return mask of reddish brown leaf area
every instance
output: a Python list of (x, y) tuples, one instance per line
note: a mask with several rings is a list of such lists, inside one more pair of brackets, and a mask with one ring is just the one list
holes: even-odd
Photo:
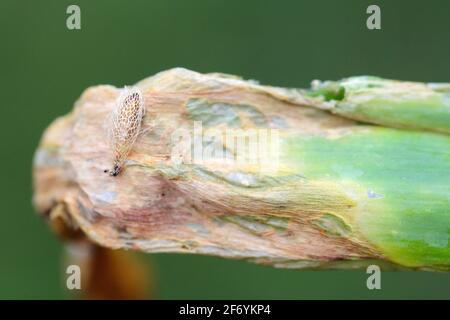
[[(71, 114), (57, 120), (47, 129), (36, 155), (34, 166), (35, 193), (34, 202), (40, 213), (49, 213), (61, 204), (65, 207), (58, 215), (73, 228), (80, 228), (91, 241), (109, 248), (128, 248), (148, 252), (180, 252), (216, 255), (232, 258), (242, 258), (283, 267), (320, 267), (336, 261), (381, 258), (380, 254), (356, 235), (349, 237), (337, 237), (325, 233), (310, 222), (312, 218), (326, 213), (327, 206), (315, 207), (319, 203), (330, 203), (330, 208), (350, 209), (353, 205), (346, 195), (326, 186), (303, 181), (301, 177), (272, 185), (265, 181), (260, 188), (252, 188), (229, 181), (215, 172), (229, 173), (223, 164), (198, 165), (186, 164), (176, 165), (171, 158), (173, 149), (172, 134), (179, 128), (191, 129), (193, 118), (186, 105), (194, 98), (233, 106), (240, 128), (278, 126), (286, 133), (329, 134), (329, 129), (334, 129), (333, 134), (344, 134), (355, 123), (305, 106), (311, 102), (296, 92), (259, 85), (224, 75), (202, 75), (183, 69), (173, 69), (142, 81), (137, 85), (145, 96), (146, 112), (143, 124), (144, 130), (135, 143), (122, 172), (116, 178), (105, 174), (104, 170), (111, 167), (112, 160), (107, 141), (107, 120), (120, 91), (112, 86), (98, 86), (85, 91)], [(100, 251), (99, 265), (116, 257), (105, 251)], [(235, 125), (220, 118), (216, 127), (220, 128)], [(317, 190), (317, 199), (308, 197), (305, 190)]]

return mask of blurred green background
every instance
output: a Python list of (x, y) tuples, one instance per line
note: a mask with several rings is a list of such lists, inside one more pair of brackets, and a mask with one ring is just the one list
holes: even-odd
[[(422, 81), (450, 82), (450, 1), (420, 1), (310, 0), (306, 1), (222, 0), (194, 0), (110, 1), (74, 0), (33, 1), (1, 0), (0, 5), (0, 64), (1, 112), (0, 255), (0, 298), (31, 298), (52, 299), (69, 297), (62, 285), (61, 257), (62, 246), (34, 211), (32, 205), (31, 167), (33, 154), (43, 131), (53, 119), (70, 111), (74, 102), (85, 88), (99, 84), (126, 85), (165, 69), (180, 66), (203, 72), (224, 72), (259, 80), (265, 84), (306, 88), (313, 79), (336, 79), (352, 75), (368, 74), (391, 78)], [(446, 274), (419, 272), (383, 272), (382, 277), (382, 290), (368, 291), (365, 271), (306, 271), (284, 270), (210, 257), (168, 254), (144, 255), (154, 268), (158, 298), (285, 298), (289, 299), (336, 298), (450, 298), (450, 276)], [(382, 29), (370, 31), (366, 27), (366, 9), (371, 3), (381, 6)], [(66, 8), (70, 3), (81, 6), (81, 30), (70, 31), (66, 27)]]

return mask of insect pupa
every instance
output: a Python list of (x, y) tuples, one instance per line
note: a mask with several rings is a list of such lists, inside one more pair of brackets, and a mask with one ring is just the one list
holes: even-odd
[(117, 176), (121, 171), (128, 156), (132, 149), (135, 142), (141, 131), (141, 126), (145, 113), (145, 108), (143, 96), (140, 90), (136, 87), (125, 87), (116, 101), (113, 112), (109, 120), (108, 126), (109, 134), (108, 133), (110, 147), (112, 152), (112, 168), (103, 172), (108, 173), (111, 176)]

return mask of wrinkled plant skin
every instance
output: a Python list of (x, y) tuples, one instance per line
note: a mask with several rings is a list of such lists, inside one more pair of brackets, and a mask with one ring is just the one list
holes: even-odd
[[(308, 90), (288, 89), (264, 86), (232, 76), (220, 74), (200, 74), (180, 67), (159, 73), (136, 84), (145, 96), (146, 112), (143, 132), (136, 142), (122, 173), (115, 178), (102, 173), (111, 163), (105, 123), (120, 92), (116, 87), (102, 85), (90, 88), (83, 93), (71, 113), (54, 121), (45, 132), (34, 159), (34, 202), (37, 209), (49, 218), (57, 207), (58, 215), (72, 228), (82, 230), (90, 240), (108, 248), (128, 248), (148, 252), (186, 252), (236, 258), (287, 268), (347, 268), (360, 267), (372, 262), (415, 269), (448, 271), (450, 264), (450, 137), (446, 134), (449, 123), (442, 119), (448, 112), (448, 101), (442, 100), (436, 108), (423, 105), (432, 115), (423, 118), (422, 99), (414, 105), (412, 94), (402, 106), (404, 93), (397, 95), (388, 82), (382, 106), (376, 104), (383, 93), (380, 86), (370, 99), (372, 85), (361, 85), (366, 96), (356, 109), (344, 107), (356, 102), (348, 83), (321, 83)], [(277, 133), (267, 153), (252, 162), (218, 161), (212, 156), (222, 152), (232, 158), (241, 151), (231, 150), (222, 133), (227, 129), (269, 129)], [(192, 156), (198, 151), (174, 153), (180, 145), (179, 134), (188, 142), (200, 141), (204, 154), (200, 162)], [(353, 81), (384, 82), (382, 79), (365, 77)], [(197, 122), (202, 124), (203, 138), (195, 128)], [(389, 117), (383, 120), (382, 115), (390, 108)], [(440, 133), (432, 132), (434, 120)], [(418, 112), (418, 122), (409, 112)], [(358, 121), (381, 125), (363, 124)]]

